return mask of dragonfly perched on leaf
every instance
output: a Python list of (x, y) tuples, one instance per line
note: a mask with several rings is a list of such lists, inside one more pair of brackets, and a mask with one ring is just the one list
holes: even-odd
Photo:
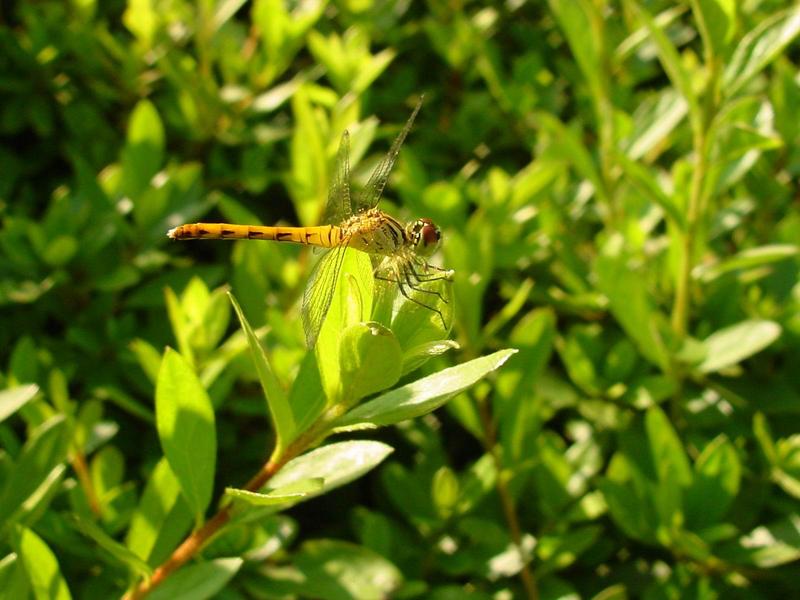
[(316, 265), (303, 297), (301, 312), (307, 343), (313, 348), (330, 306), (347, 247), (368, 253), (373, 261), (373, 274), (376, 279), (394, 284), (405, 298), (419, 306), (437, 314), (444, 329), (448, 328), (443, 313), (436, 305), (436, 301), (447, 303), (447, 299), (431, 285), (440, 281), (451, 281), (454, 272), (430, 264), (428, 260), (440, 245), (441, 231), (429, 218), (419, 218), (404, 225), (393, 217), (377, 208), (378, 204), (402, 145), (421, 107), (421, 99), (388, 152), (373, 171), (364, 189), (357, 195), (350, 193), (349, 134), (346, 130), (341, 140), (322, 225), (306, 227), (263, 226), (216, 223), (198, 223), (181, 225), (170, 230), (167, 235), (173, 239), (243, 239), (291, 242), (329, 249)]

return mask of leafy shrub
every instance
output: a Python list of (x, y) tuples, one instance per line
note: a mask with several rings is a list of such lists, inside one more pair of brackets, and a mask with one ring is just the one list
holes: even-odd
[[(0, 349), (0, 587), (11, 598), (117, 598), (171, 565), (183, 540), (192, 563), (165, 576), (149, 597), (483, 598), (492, 597), (784, 597), (794, 592), (800, 541), (798, 246), (800, 219), (796, 198), (799, 85), (793, 44), (800, 30), (800, 9), (788, 2), (596, 0), (484, 3), (324, 0), (45, 2), (12, 4), (0, 29), (0, 160)], [(297, 309), (314, 260), (290, 245), (248, 242), (173, 244), (164, 236), (168, 228), (195, 220), (312, 225), (323, 211), (339, 137), (351, 133), (353, 180), (361, 186), (421, 92), (426, 105), (401, 155), (383, 205), (398, 217), (432, 217), (445, 232), (441, 263), (454, 270), (455, 346), (420, 311), (392, 312), (373, 288), (363, 257), (353, 252), (338, 302), (355, 310), (336, 311), (314, 352), (306, 349)], [(334, 431), (347, 437), (319, 446)]]

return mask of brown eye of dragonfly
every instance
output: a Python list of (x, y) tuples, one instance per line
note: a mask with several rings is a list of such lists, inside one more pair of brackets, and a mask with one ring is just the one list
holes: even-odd
[(421, 218), (416, 221), (413, 228), (414, 234), (414, 243), (417, 248), (418, 252), (422, 253), (427, 256), (431, 255), (438, 247), (441, 237), (440, 229), (428, 218)]

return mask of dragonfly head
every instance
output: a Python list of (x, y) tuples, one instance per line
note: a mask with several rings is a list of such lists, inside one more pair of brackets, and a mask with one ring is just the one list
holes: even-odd
[(441, 239), (441, 231), (429, 218), (420, 218), (410, 223), (406, 228), (406, 232), (417, 254), (423, 257), (430, 257), (437, 249)]

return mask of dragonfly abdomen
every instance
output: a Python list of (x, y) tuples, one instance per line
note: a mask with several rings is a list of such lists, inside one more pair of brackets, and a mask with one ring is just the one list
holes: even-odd
[(311, 227), (293, 227), (242, 225), (222, 223), (193, 223), (179, 226), (169, 231), (168, 236), (173, 239), (181, 240), (194, 239), (255, 239), (284, 242), (289, 242), (324, 247), (332, 247), (338, 245), (341, 239), (341, 230), (337, 227), (328, 225)]

